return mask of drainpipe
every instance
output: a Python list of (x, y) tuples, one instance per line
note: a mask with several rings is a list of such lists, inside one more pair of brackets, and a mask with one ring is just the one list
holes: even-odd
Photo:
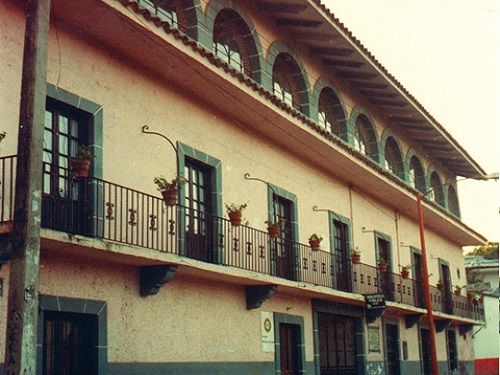
[(431, 350), (432, 370), (433, 375), (439, 375), (436, 345), (435, 325), (433, 315), (431, 296), (430, 292), (429, 277), (427, 258), (427, 253), (425, 241), (424, 225), (421, 200), (422, 202), (422, 194), (417, 192), (417, 205), (419, 225), (421, 249), (422, 253), (423, 284), (427, 314), (427, 320), (429, 328), (429, 337)]

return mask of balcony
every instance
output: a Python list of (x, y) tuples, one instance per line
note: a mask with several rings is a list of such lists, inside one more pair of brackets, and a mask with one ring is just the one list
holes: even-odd
[[(282, 238), (271, 239), (268, 233), (246, 225), (234, 226), (227, 219), (180, 206), (166, 206), (161, 198), (97, 178), (74, 179), (69, 170), (44, 163), (44, 191), (42, 203), (42, 227), (71, 234), (76, 234), (176, 255), (226, 267), (233, 267), (262, 274), (357, 294), (383, 293), (388, 301), (419, 308), (423, 308), (423, 298), (415, 280), (402, 278), (399, 274), (381, 271), (376, 267), (366, 264), (353, 264), (349, 257), (342, 257), (326, 251), (312, 250), (310, 246)], [(16, 155), (0, 158), (0, 233), (7, 234), (12, 228), (15, 186)], [(483, 307), (463, 297), (431, 287), (433, 310), (469, 319), (484, 320)]]

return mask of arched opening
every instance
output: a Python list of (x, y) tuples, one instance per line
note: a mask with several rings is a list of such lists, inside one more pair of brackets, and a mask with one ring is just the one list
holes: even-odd
[(298, 65), (292, 56), (285, 52), (283, 52), (278, 54), (274, 62), (273, 69), (273, 92), (280, 100), (302, 112), (304, 112), (301, 106), (305, 104), (301, 99), (301, 94), (306, 92), (306, 86), (304, 78)]
[(338, 97), (331, 88), (326, 87), (322, 89), (319, 97), (318, 108), (318, 122), (324, 129), (338, 136), (347, 142), (347, 132), (345, 118), (345, 113)]
[(436, 172), (432, 172), (430, 180), (430, 184), (431, 190), (429, 193), (429, 198), (443, 207), (445, 206), (443, 188), (441, 180), (439, 176)]
[(357, 117), (355, 125), (354, 144), (355, 149), (362, 153), (373, 160), (378, 162), (378, 156), (376, 136), (375, 131), (371, 122), (366, 115), (361, 114)]
[(420, 161), (417, 156), (412, 156), (410, 160), (409, 169), (409, 181), (411, 186), (416, 189), (422, 193), (426, 193), (426, 187), (424, 171), (422, 165)]
[(169, 23), (171, 27), (180, 31), (196, 39), (197, 34), (196, 30), (197, 24), (195, 7), (193, 1), (187, 0), (139, 0), (139, 3), (147, 9), (154, 15), (160, 19)]
[(459, 205), (458, 196), (454, 187), (450, 185), (448, 188), (448, 207), (450, 212), (454, 215), (458, 217), (460, 217), (460, 210)]
[(384, 152), (384, 167), (392, 173), (402, 179), (404, 179), (404, 169), (402, 156), (400, 148), (396, 140), (392, 137), (388, 137), (385, 143)]
[(234, 68), (248, 76), (253, 77), (254, 73), (259, 69), (258, 62), (256, 45), (249, 27), (238, 13), (231, 9), (223, 9), (217, 15), (214, 22), (213, 39), (213, 46), (214, 54)]

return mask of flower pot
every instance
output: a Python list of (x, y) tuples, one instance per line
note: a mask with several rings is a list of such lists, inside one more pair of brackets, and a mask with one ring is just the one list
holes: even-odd
[(351, 259), (353, 264), (358, 264), (360, 263), (360, 259), (361, 257), (359, 253), (352, 253), (351, 255)]
[(242, 221), (242, 212), (240, 211), (230, 211), (229, 210), (228, 215), (230, 221), (233, 226), (237, 226), (241, 225)]
[(402, 279), (408, 279), (409, 275), (409, 271), (406, 269), (402, 269), (401, 274)]
[(84, 178), (88, 177), (91, 164), (91, 160), (72, 160), (71, 162), (71, 166), (73, 173), (75, 177), (84, 177)]
[(454, 293), (456, 296), (460, 296), (461, 294), (461, 288), (455, 288)]
[(474, 293), (470, 292), (467, 292), (467, 297), (469, 301), (472, 301), (474, 298)]
[(173, 188), (169, 188), (171, 189), (166, 189), (161, 191), (162, 196), (164, 201), (167, 206), (174, 206), (177, 202), (177, 189)]
[(320, 248), (320, 242), (322, 242), (318, 239), (309, 239), (309, 244), (312, 250), (315, 251), (319, 250)]
[(442, 283), (437, 283), (436, 286), (438, 290), (442, 290), (444, 286)]
[(270, 238), (278, 238), (280, 234), (280, 226), (278, 225), (269, 225), (267, 228), (268, 233)]
[(387, 272), (388, 266), (386, 263), (379, 263), (378, 266), (378, 270), (379, 268), (380, 272)]

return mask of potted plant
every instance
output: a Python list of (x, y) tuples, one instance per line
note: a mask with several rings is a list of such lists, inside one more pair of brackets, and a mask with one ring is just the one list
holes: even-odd
[(351, 249), (351, 259), (353, 264), (359, 264), (360, 262), (361, 255), (361, 251), (357, 248), (355, 249)]
[(388, 264), (386, 260), (385, 259), (381, 257), (378, 262), (378, 268), (380, 271), (381, 272), (387, 272), (388, 268)]
[(401, 275), (402, 279), (408, 279), (409, 277), (410, 265), (404, 265), (406, 266), (402, 266), (401, 271)]
[(475, 296), (474, 292), (471, 291), (467, 291), (467, 297), (469, 301), (472, 301), (473, 300)]
[(278, 238), (280, 235), (281, 230), (281, 226), (283, 222), (282, 220), (278, 220), (277, 222), (271, 221), (265, 221), (265, 222), (267, 225), (267, 230), (270, 238)]
[(461, 289), (462, 289), (459, 285), (455, 285), (454, 288), (454, 293), (456, 296), (460, 296), (461, 294)]
[(226, 208), (228, 216), (230, 221), (233, 226), (237, 226), (241, 225), (242, 219), (242, 213), (243, 209), (247, 207), (247, 204), (237, 205), (233, 203), (229, 204), (231, 205), (226, 204)]
[(164, 201), (167, 206), (173, 206), (177, 203), (177, 199), (179, 188), (185, 181), (182, 177), (178, 177), (170, 181), (167, 180), (165, 176), (157, 176), (159, 177), (154, 177), (153, 181), (157, 186), (157, 188), (161, 193)]
[(316, 251), (320, 249), (320, 244), (323, 239), (322, 237), (314, 233), (314, 234), (311, 235), (308, 240), (310, 246), (313, 251)]
[(78, 149), (75, 157), (71, 159), (71, 166), (73, 173), (75, 177), (84, 177), (84, 178), (88, 177), (91, 164), (91, 161), (94, 157), (89, 147), (84, 145), (79, 145)]
[(440, 280), (439, 279), (436, 285), (436, 286), (438, 290), (442, 290), (444, 286), (443, 282)]

